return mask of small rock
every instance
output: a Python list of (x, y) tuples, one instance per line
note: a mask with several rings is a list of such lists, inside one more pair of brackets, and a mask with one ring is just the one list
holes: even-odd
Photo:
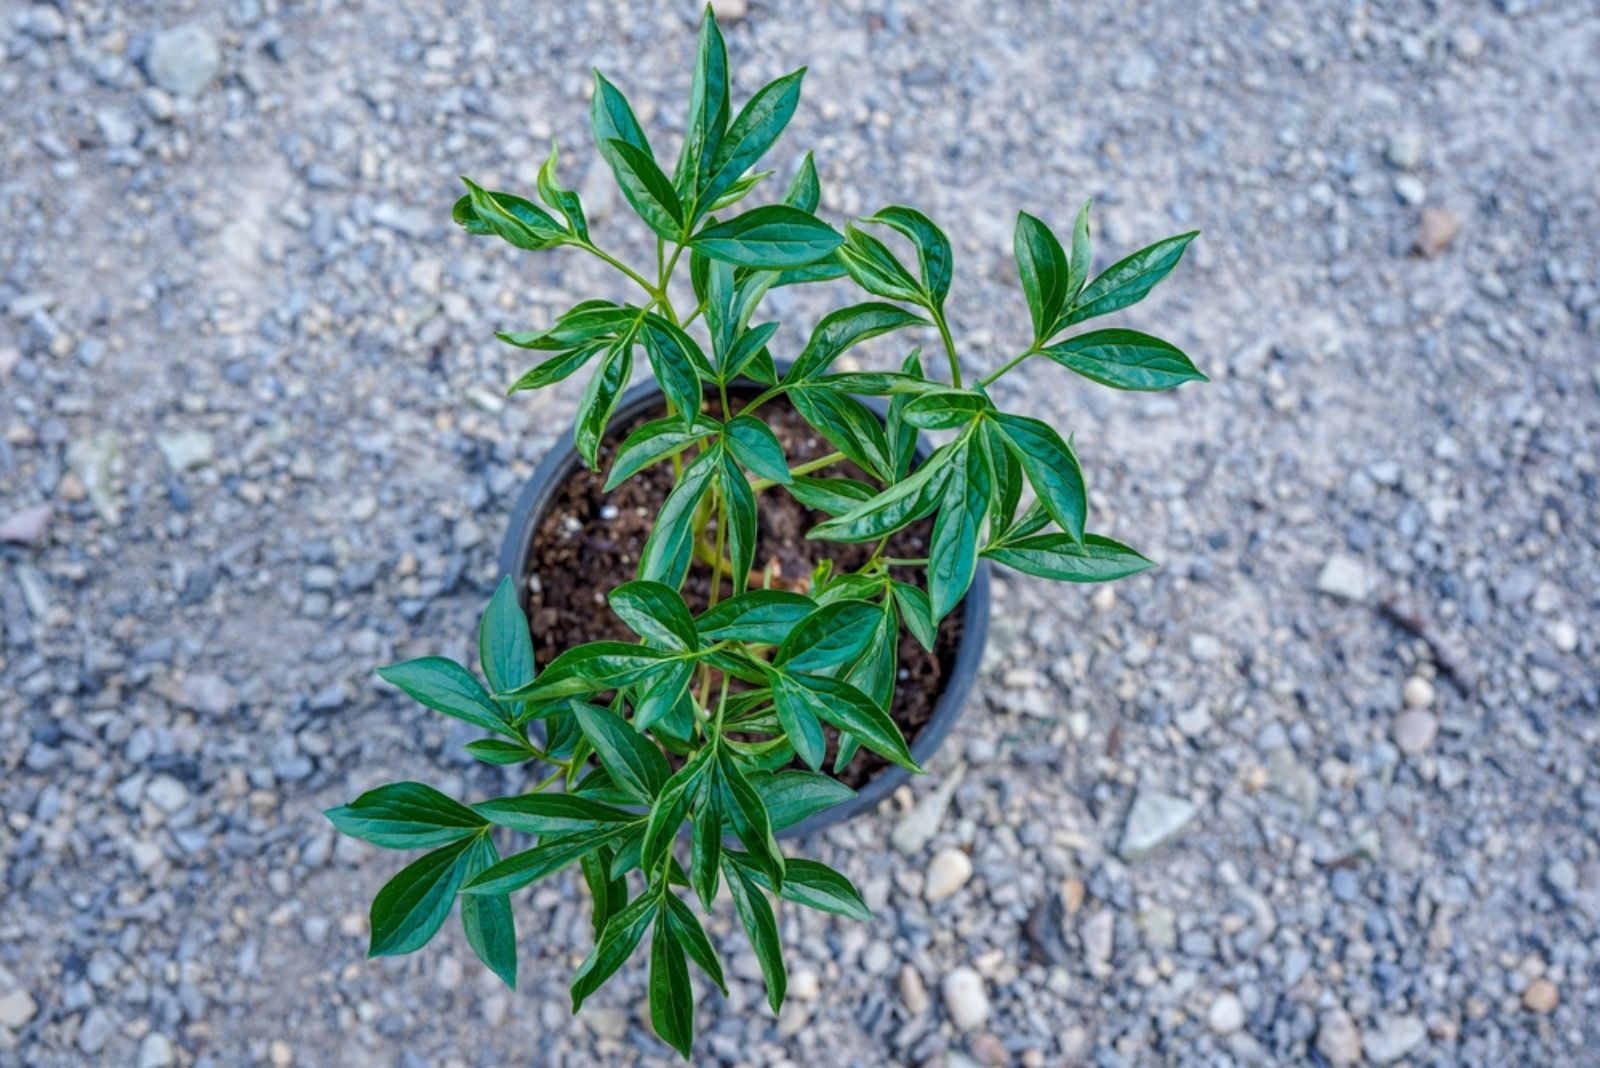
[(116, 1020), (103, 1008), (96, 1006), (88, 1010), (77, 1033), (77, 1047), (84, 1053), (92, 1056), (102, 1051), (115, 1035), (117, 1028)]
[(717, 20), (724, 23), (733, 22), (745, 17), (748, 12), (748, 0), (711, 0), (711, 6)]
[(1191, 658), (1198, 662), (1208, 662), (1216, 660), (1222, 656), (1225, 650), (1222, 642), (1217, 638), (1208, 634), (1193, 634), (1189, 640), (1189, 650)]
[(198, 430), (186, 430), (157, 436), (156, 443), (170, 470), (175, 473), (181, 473), (210, 464), (214, 457), (214, 443), (211, 434)]
[(1422, 138), (1420, 132), (1413, 128), (1404, 128), (1393, 132), (1390, 136), (1385, 151), (1385, 157), (1392, 167), (1404, 171), (1409, 171), (1415, 168), (1420, 161), (1422, 152)]
[(140, 1045), (137, 1064), (138, 1068), (168, 1068), (175, 1063), (174, 1053), (170, 1040), (162, 1033), (153, 1031), (146, 1035)]
[(1537, 1014), (1548, 1014), (1554, 1011), (1560, 1000), (1559, 990), (1549, 979), (1539, 978), (1530, 983), (1524, 991), (1522, 1001), (1527, 1010)]
[(23, 24), (29, 34), (39, 40), (45, 41), (58, 39), (66, 35), (66, 22), (60, 10), (48, 4), (40, 3), (33, 6), (23, 20)]
[(947, 1012), (958, 1030), (967, 1031), (981, 1027), (988, 1019), (990, 1007), (982, 978), (969, 967), (958, 967), (944, 977), (942, 991)]
[(73, 440), (67, 451), (68, 464), (76, 474), (96, 511), (108, 523), (117, 523), (120, 517), (120, 509), (113, 490), (114, 472), (120, 452), (120, 441), (114, 432), (105, 429), (89, 437)]
[(1113, 81), (1118, 88), (1125, 90), (1139, 90), (1146, 89), (1153, 85), (1159, 72), (1159, 68), (1154, 58), (1147, 53), (1137, 52), (1124, 60), (1116, 69), (1113, 75)]
[(274, 1068), (288, 1068), (294, 1063), (295, 1057), (293, 1047), (284, 1040), (272, 1040), (269, 1046), (269, 1059)]
[(1084, 953), (1092, 973), (1099, 974), (1108, 972), (1115, 945), (1115, 916), (1109, 909), (1101, 909), (1086, 919), (1083, 925), (1081, 935)]
[[(1577, 649), (1579, 637), (1576, 627), (1570, 622), (1563, 620), (1551, 622), (1547, 629), (1547, 633), (1552, 643), (1557, 650), (1563, 653), (1571, 653)], [(0, 524), (0, 532), (4, 532), (4, 526)], [(0, 540), (5, 536), (0, 533)]]
[(1414, 1016), (1407, 1015), (1380, 1019), (1379, 1026), (1363, 1036), (1363, 1046), (1367, 1059), (1378, 1065), (1390, 1064), (1399, 1060), (1424, 1043), (1427, 1037), (1427, 1028), (1421, 1020)]
[(177, 813), (188, 803), (190, 794), (185, 785), (169, 775), (159, 775), (151, 779), (145, 790), (146, 797), (160, 809), (170, 815)]
[(1416, 242), (1416, 250), (1425, 257), (1434, 258), (1441, 254), (1451, 245), (1462, 229), (1463, 223), (1458, 217), (1442, 209), (1430, 207), (1422, 210)]
[(133, 144), (138, 135), (138, 128), (122, 111), (112, 108), (98, 109), (95, 115), (96, 124), (107, 146), (114, 149), (125, 148)]
[(18, 1032), (33, 1019), (37, 1012), (37, 1005), (29, 993), (22, 989), (15, 989), (0, 996), (0, 1026)]
[(970, 878), (973, 873), (973, 867), (970, 857), (962, 849), (948, 848), (937, 853), (928, 867), (924, 896), (928, 902), (942, 901), (954, 895)]
[(0, 521), (0, 541), (26, 545), (35, 544), (44, 537), (53, 515), (53, 510), (51, 504), (45, 503), (15, 513)]
[(1426, 185), (1417, 176), (1410, 174), (1402, 174), (1395, 180), (1394, 185), (1395, 192), (1402, 202), (1413, 207), (1421, 205), (1426, 199), (1427, 194)]
[(1425, 709), (1431, 707), (1435, 699), (1435, 688), (1429, 680), (1420, 676), (1412, 676), (1406, 680), (1403, 689), (1403, 699), (1406, 707), (1413, 709)]
[(787, 992), (794, 997), (803, 1001), (813, 1001), (820, 995), (820, 979), (815, 970), (808, 968), (800, 968), (789, 975)]
[(891, 834), (891, 843), (903, 854), (909, 856), (921, 851), (936, 834), (955, 791), (964, 775), (965, 765), (957, 764), (943, 779), (936, 788), (924, 796), (897, 824)]
[(1140, 790), (1130, 808), (1118, 851), (1124, 860), (1132, 861), (1143, 857), (1180, 835), (1199, 813), (1198, 806), (1187, 800), (1155, 791)]
[(1422, 709), (1413, 708), (1402, 713), (1396, 718), (1393, 732), (1396, 745), (1408, 756), (1417, 756), (1427, 751), (1436, 739), (1440, 722), (1432, 712)]
[(628, 1025), (628, 1016), (624, 1011), (611, 1007), (598, 1005), (586, 1009), (580, 1016), (596, 1037), (620, 1040), (626, 1036)]
[(1231, 992), (1224, 992), (1213, 1001), (1207, 1012), (1207, 1024), (1214, 1033), (1221, 1035), (1232, 1034), (1244, 1026), (1246, 1014), (1243, 1004), (1237, 995)]
[(1357, 559), (1337, 553), (1327, 559), (1317, 579), (1317, 587), (1320, 592), (1351, 601), (1358, 601), (1364, 598), (1368, 591), (1367, 577), (1364, 565)]
[(197, 674), (186, 677), (181, 687), (181, 699), (186, 706), (195, 711), (212, 715), (221, 715), (231, 710), (238, 699), (233, 688), (224, 678), (210, 674)]
[(197, 24), (187, 23), (159, 32), (151, 41), (146, 59), (146, 70), (151, 80), (162, 89), (181, 96), (196, 97), (215, 79), (220, 68), (221, 56), (217, 43), (209, 32)]
[(1335, 1068), (1357, 1064), (1361, 1058), (1362, 1048), (1362, 1036), (1352, 1017), (1346, 1011), (1335, 1009), (1323, 1013), (1319, 1021), (1315, 1049)]
[(1173, 722), (1180, 732), (1189, 737), (1194, 738), (1202, 736), (1211, 728), (1213, 721), (1207, 702), (1201, 701), (1193, 706), (1174, 715)]
[(902, 1000), (910, 1016), (915, 1017), (926, 1011), (930, 1003), (924, 982), (920, 973), (913, 965), (907, 963), (902, 966), (898, 979), (899, 988)]
[(969, 1048), (979, 1064), (992, 1068), (1002, 1068), (1012, 1063), (1011, 1055), (1004, 1042), (996, 1035), (990, 1032), (983, 1032), (970, 1039)]
[(1451, 47), (1461, 59), (1471, 60), (1477, 58), (1482, 52), (1484, 48), (1484, 39), (1478, 32), (1470, 27), (1463, 26), (1456, 29), (1451, 35)]

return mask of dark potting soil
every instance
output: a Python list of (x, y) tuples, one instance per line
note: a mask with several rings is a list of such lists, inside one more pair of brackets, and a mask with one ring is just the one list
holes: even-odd
[[(608, 607), (607, 593), (635, 576), (641, 552), (673, 479), (671, 462), (659, 462), (607, 493), (601, 490), (617, 446), (638, 426), (664, 415), (664, 408), (612, 427), (599, 448), (599, 472), (579, 467), (561, 485), (535, 533), (527, 576), (529, 619), (538, 664), (545, 664), (567, 648), (596, 640), (637, 640)], [(755, 571), (772, 570), (772, 585), (804, 590), (815, 567), (831, 556), (836, 574), (851, 572), (866, 563), (873, 544), (844, 544), (806, 540), (805, 533), (828, 516), (802, 505), (779, 486), (761, 493)], [(910, 744), (930, 719), (953, 666), (963, 629), (960, 607), (941, 623), (933, 652), (926, 651), (902, 625), (899, 641), (899, 666), (890, 713)], [(825, 455), (834, 449), (781, 397), (762, 406), (761, 415), (778, 437), (792, 466)], [(901, 558), (927, 557), (932, 521), (923, 519), (891, 536), (886, 554)], [(889, 764), (863, 747), (837, 777), (857, 789)], [(711, 569), (697, 560), (681, 592), (696, 615), (708, 606)], [(849, 462), (814, 473), (871, 480)], [(921, 570), (909, 569), (894, 577), (920, 583)], [(831, 728), (826, 769), (830, 768), (837, 740)], [(743, 406), (744, 398), (732, 398), (735, 410)]]

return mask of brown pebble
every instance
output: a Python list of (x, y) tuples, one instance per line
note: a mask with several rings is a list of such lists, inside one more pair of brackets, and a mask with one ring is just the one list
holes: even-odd
[(1432, 258), (1441, 254), (1451, 245), (1462, 229), (1463, 221), (1451, 213), (1438, 208), (1429, 207), (1422, 211), (1416, 244), (1417, 251), (1425, 257)]
[(1550, 980), (1541, 978), (1531, 982), (1525, 990), (1522, 998), (1525, 1009), (1538, 1014), (1547, 1014), (1555, 1010), (1560, 1000), (1558, 988)]

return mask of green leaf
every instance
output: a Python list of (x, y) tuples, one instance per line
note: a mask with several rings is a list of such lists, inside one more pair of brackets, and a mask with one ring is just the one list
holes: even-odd
[(948, 445), (938, 450), (906, 479), (895, 483), (850, 511), (820, 524), (809, 532), (807, 537), (849, 542), (874, 540), (891, 533), (931, 513), (939, 504), (944, 482), (955, 454)]
[(987, 397), (979, 393), (959, 390), (945, 390), (913, 397), (903, 410), (903, 418), (908, 425), (921, 429), (951, 429), (964, 426), (986, 411), (992, 410), (993, 406)]
[(838, 390), (817, 387), (791, 388), (788, 394), (792, 403), (806, 421), (848, 458), (873, 475), (886, 481), (890, 479), (892, 463), (883, 425), (875, 414), (858, 400)]
[(479, 632), (479, 651), (482, 668), (491, 688), (498, 692), (514, 689), (533, 680), (535, 673), (534, 655), (528, 621), (519, 604), (512, 578), (504, 576), (480, 619)]
[(463, 176), (462, 180), (469, 190), (465, 206), (459, 201), (453, 214), (471, 233), (492, 234), (519, 248), (530, 250), (542, 249), (563, 243), (568, 234), (548, 213), (526, 199), (502, 192), (489, 192)]
[(628, 831), (629, 824), (614, 824), (589, 832), (545, 841), (532, 849), (516, 854), (487, 868), (460, 889), (463, 894), (503, 894), (516, 891), (553, 873)]
[[(887, 709), (891, 706), (895, 680), (898, 669), (898, 648), (899, 626), (898, 613), (891, 597), (882, 596), (878, 605), (877, 620), (873, 634), (857, 660), (840, 676), (863, 692), (879, 707)], [(884, 588), (883, 580), (878, 578), (876, 595), (880, 595)]]
[(1076, 299), (1086, 283), (1091, 262), (1090, 235), (1090, 225), (1089, 220), (1092, 200), (1085, 202), (1080, 209), (1075, 222), (1072, 239), (1071, 257), (1067, 285), (1067, 300), (1071, 301)]
[(825, 755), (826, 743), (810, 692), (801, 684), (781, 672), (768, 671), (768, 681), (771, 688), (775, 714), (784, 733), (799, 759), (814, 771), (819, 769)]
[(474, 839), (469, 838), (426, 854), (406, 867), (385, 885), (375, 897), (370, 910), (371, 938), (369, 956), (397, 955), (412, 952), (426, 944), (440, 928), (450, 911), (467, 870), (465, 861)]
[(982, 426), (980, 442), (987, 455), (994, 474), (994, 494), (991, 509), (991, 540), (1000, 540), (994, 536), (1005, 531), (1012, 525), (1025, 483), (1025, 473), (1012, 454), (1003, 435), (995, 423), (988, 421)]
[(690, 244), (706, 256), (744, 267), (779, 269), (807, 265), (832, 253), (843, 241), (835, 230), (814, 216), (786, 205), (768, 205), (750, 210), (729, 220), (704, 227), (691, 238)]
[(597, 943), (605, 930), (610, 918), (627, 905), (627, 886), (625, 880), (611, 878), (609, 869), (613, 856), (610, 847), (602, 848), (580, 859), (580, 864), (592, 901), (592, 924), (594, 936)]
[(876, 492), (871, 486), (848, 478), (821, 478), (809, 476), (793, 477), (788, 487), (790, 494), (805, 507), (824, 512), (832, 517), (849, 511), (873, 496)]
[(774, 171), (752, 172), (743, 176), (730, 186), (707, 210), (713, 212), (723, 210), (744, 199), (760, 183), (773, 175)]
[(703, 798), (694, 813), (690, 857), (690, 882), (703, 905), (709, 912), (713, 906), (720, 874), (720, 861), (723, 831), (723, 813), (719, 788), (703, 790)]
[(760, 644), (776, 644), (782, 641), (797, 624), (816, 610), (815, 602), (802, 594), (781, 590), (760, 589), (750, 591), (721, 602), (701, 615), (697, 623), (700, 632), (708, 641), (730, 640)]
[[(904, 413), (912, 398), (911, 393), (897, 393), (890, 401), (885, 421), (886, 433), (892, 450), (893, 472), (897, 481), (905, 477), (914, 461), (918, 435), (916, 428), (905, 422)], [(921, 348), (915, 348), (906, 358), (902, 365), (901, 376), (926, 385), (921, 359)]]
[(704, 415), (696, 418), (691, 428), (686, 429), (682, 419), (676, 416), (647, 423), (634, 430), (617, 449), (604, 489), (607, 493), (639, 471), (683, 451), (687, 447), (718, 431), (721, 425)]
[[(833, 807), (855, 796), (854, 790), (829, 776), (792, 769), (770, 774), (749, 776), (750, 782), (760, 796), (765, 806), (774, 832), (796, 825), (815, 814)], [(785, 859), (786, 868), (795, 860)]]
[[(634, 726), (639, 732), (661, 723), (661, 732), (673, 737), (688, 738), (686, 731), (692, 729), (692, 725), (680, 728), (675, 725), (673, 718), (685, 701), (694, 673), (696, 661), (686, 659), (674, 663), (657, 677), (651, 679), (643, 696), (635, 701)], [(689, 724), (692, 719), (692, 710), (684, 723)]]
[(999, 563), (1030, 574), (1059, 581), (1087, 583), (1112, 581), (1150, 569), (1154, 563), (1128, 547), (1099, 535), (1089, 534), (1079, 542), (1063, 534), (1041, 534), (986, 548), (983, 555)]
[(821, 606), (798, 624), (782, 643), (773, 658), (773, 665), (790, 672), (840, 672), (853, 665), (872, 640), (883, 612), (878, 606), (863, 600), (842, 600)]
[(1188, 381), (1208, 381), (1180, 350), (1166, 341), (1133, 330), (1109, 329), (1076, 336), (1044, 349), (1043, 354), (1065, 367), (1097, 383), (1122, 390), (1157, 391), (1172, 389)]
[(923, 213), (907, 206), (891, 205), (880, 210), (865, 221), (889, 226), (910, 240), (916, 249), (922, 285), (935, 307), (942, 307), (951, 286), (953, 275), (953, 258), (951, 244), (944, 232)]
[(654, 928), (651, 951), (649, 979), (649, 1000), (652, 1025), (658, 1036), (679, 1052), (686, 1060), (690, 1057), (693, 1038), (693, 997), (683, 948), (673, 933), (671, 926), (662, 922), (658, 915)]
[(640, 637), (663, 648), (686, 652), (699, 649), (699, 639), (692, 616), (678, 591), (660, 583), (636, 580), (616, 587), (608, 597), (613, 611)]
[(572, 709), (585, 738), (594, 749), (597, 759), (616, 785), (640, 801), (649, 804), (670, 778), (671, 771), (664, 756), (654, 743), (638, 733), (616, 714), (602, 707), (573, 701)]
[(341, 833), (390, 849), (420, 849), (443, 845), (473, 834), (486, 825), (485, 820), (470, 809), (429, 786), (414, 782), (396, 782), (365, 792), (350, 804), (326, 810), (325, 814)]
[(759, 160), (776, 141), (794, 113), (798, 102), (805, 69), (801, 68), (770, 83), (757, 92), (734, 119), (712, 155), (710, 165), (703, 168), (705, 176), (696, 203), (707, 206), (714, 201)]
[(671, 777), (654, 800), (648, 819), (643, 842), (642, 863), (647, 879), (653, 880), (663, 860), (670, 858), (672, 844), (688, 812), (688, 807), (709, 762), (712, 747), (702, 749)]
[(808, 150), (783, 198), (784, 203), (809, 213), (815, 213), (820, 203), (820, 185), (812, 154)]
[(399, 688), (424, 706), (491, 731), (518, 737), (511, 726), (510, 717), (489, 695), (475, 677), (459, 664), (441, 657), (426, 657), (378, 668), (379, 677)]
[[(949, 391), (949, 387), (942, 383), (929, 381), (920, 376), (920, 368), (917, 374), (875, 371), (830, 373), (811, 379), (801, 387), (820, 387), (837, 389), (851, 394), (899, 397), (909, 397)], [(913, 350), (912, 356), (920, 359), (920, 348)]]
[(865, 340), (912, 325), (927, 325), (927, 320), (905, 309), (885, 303), (863, 303), (828, 313), (817, 325), (804, 349), (794, 362), (784, 378), (785, 383), (798, 383), (822, 374), (847, 349)]
[(670, 180), (661, 170), (649, 153), (623, 140), (616, 139), (609, 142), (607, 158), (611, 164), (622, 192), (638, 214), (657, 235), (667, 240), (677, 240), (683, 236), (684, 228), (683, 208)]
[(666, 896), (668, 922), (676, 939), (687, 950), (689, 957), (709, 976), (725, 997), (728, 992), (718, 957), (699, 920), (681, 900), (669, 892)]
[(591, 995), (626, 962), (641, 941), (644, 932), (656, 917), (661, 900), (659, 896), (647, 893), (610, 916), (592, 951), (574, 975), (571, 986), (573, 1013), (577, 1013), (586, 999)]
[[(542, 388), (564, 380), (581, 368), (597, 353), (608, 347), (607, 341), (603, 339), (584, 343), (577, 347), (561, 352), (526, 372), (509, 387), (508, 394)], [(499, 334), (501, 340), (509, 340), (515, 335)]]
[(543, 674), (529, 684), (504, 696), (525, 701), (552, 701), (559, 698), (581, 696), (610, 690), (637, 682), (661, 670), (676, 659), (679, 654), (646, 646), (614, 641), (598, 641), (570, 648), (555, 658)]
[(1082, 541), (1087, 509), (1087, 493), (1079, 463), (1071, 447), (1053, 428), (1038, 420), (999, 412), (994, 419), (1024, 470), (1040, 501), (1051, 517), (1075, 540)]
[(1059, 325), (1063, 327), (1126, 308), (1138, 302), (1177, 265), (1189, 243), (1198, 235), (1198, 230), (1162, 240), (1119, 261), (1086, 285)]
[(952, 463), (931, 540), (927, 572), (933, 621), (936, 625), (961, 601), (970, 586), (976, 571), (979, 533), (988, 508), (992, 490), (992, 476), (987, 459), (980, 445), (969, 442), (960, 451), (962, 456)]
[(918, 774), (922, 770), (911, 755), (903, 737), (892, 719), (868, 697), (849, 683), (828, 676), (774, 671), (772, 676), (774, 699), (781, 715), (786, 704), (792, 709), (801, 709), (855, 737), (865, 746), (894, 763)]
[(598, 446), (632, 374), (632, 334), (613, 342), (599, 368), (590, 379), (579, 405), (575, 430), (575, 446), (589, 468), (597, 471)]
[(720, 464), (718, 484), (727, 525), (726, 537), (728, 557), (733, 566), (731, 581), (735, 595), (744, 592), (754, 563), (758, 533), (757, 506), (754, 493), (747, 478), (734, 461), (728, 450), (724, 448)]
[(483, 763), (494, 765), (513, 765), (539, 758), (539, 754), (526, 745), (498, 739), (484, 739), (467, 743), (464, 748), (473, 758)]
[(618, 179), (619, 185), (623, 184), (618, 157), (613, 144), (620, 141), (631, 146), (640, 153), (654, 159), (648, 140), (626, 99), (597, 69), (594, 73), (595, 85), (591, 109), (591, 124), (597, 148)]
[(474, 808), (482, 816), (497, 825), (535, 835), (565, 836), (589, 832), (615, 824), (636, 822), (641, 818), (636, 814), (604, 804), (576, 794), (550, 793), (535, 793), (500, 798), (478, 803)]
[(1013, 245), (1019, 275), (1029, 309), (1036, 343), (1042, 341), (1053, 333), (1063, 308), (1076, 290), (1071, 287), (1071, 269), (1065, 252), (1056, 237), (1042, 221), (1024, 212), (1019, 212), (1014, 232)]
[[(467, 895), (462, 898), (460, 912), (463, 928), (469, 945), (480, 960), (512, 990), (516, 987), (517, 959), (515, 923), (508, 895)], [(499, 861), (499, 855), (492, 841), (486, 836), (480, 836), (473, 842), (464, 860), (466, 878), (470, 879)]]
[(728, 56), (725, 43), (709, 6), (702, 19), (685, 136), (676, 171), (676, 182), (685, 202), (695, 202), (703, 169), (714, 157), (726, 130), (730, 115)]
[(876, 238), (859, 230), (852, 225), (847, 225), (844, 243), (837, 255), (850, 277), (869, 293), (890, 299), (918, 303), (924, 299), (920, 285), (889, 248)]
[(787, 979), (777, 924), (770, 904), (759, 887), (745, 870), (726, 857), (722, 866), (738, 912), (766, 982), (768, 1002), (774, 1014), (780, 1012), (786, 992)]
[(710, 449), (702, 453), (684, 469), (682, 476), (664, 501), (641, 555), (637, 577), (664, 583), (675, 588), (682, 585), (691, 561), (694, 529), (693, 516), (719, 467), (720, 450)]
[(720, 760), (720, 782), (723, 789), (723, 807), (731, 822), (736, 836), (746, 848), (774, 886), (782, 886), (785, 860), (774, 838), (770, 819), (760, 796), (731, 756), (723, 754)]
[(552, 208), (560, 212), (567, 219), (570, 230), (582, 241), (589, 241), (586, 218), (578, 196), (564, 187), (558, 179), (558, 163), (559, 153), (556, 142), (552, 140), (550, 152), (537, 177), (537, 185), (541, 198)]
[(721, 381), (730, 381), (741, 373), (765, 348), (781, 325), (773, 321), (755, 326), (740, 334), (719, 364)]
[(937, 626), (933, 619), (931, 602), (927, 594), (920, 588), (894, 579), (891, 585), (894, 597), (908, 628), (919, 643), (931, 653), (937, 637)]
[(741, 415), (729, 421), (726, 425), (728, 447), (736, 459), (757, 476), (786, 485), (792, 481), (783, 449), (776, 436), (766, 424), (754, 417)]
[[(873, 914), (851, 882), (842, 874), (817, 861), (801, 858), (791, 858), (786, 864), (786, 876), (780, 896), (785, 900), (862, 922), (873, 920)], [(761, 871), (740, 855), (733, 858), (758, 883), (770, 890)]]

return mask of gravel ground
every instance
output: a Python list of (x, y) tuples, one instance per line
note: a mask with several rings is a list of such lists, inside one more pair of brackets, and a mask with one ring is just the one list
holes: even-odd
[[(807, 846), (854, 878), (879, 913), (870, 926), (785, 909), (791, 1003), (773, 1020), (730, 908), (714, 926), (731, 959), (731, 996), (702, 998), (697, 1062), (735, 1064), (1593, 1064), (1600, 1041), (1599, 493), (1600, 211), (1600, 20), (1591, 4), (1537, 0), (1276, 4), (1198, 0), (1042, 13), (1037, 5), (860, 0), (810, 5), (730, 0), (737, 96), (801, 62), (812, 68), (781, 166), (814, 146), (833, 220), (902, 199), (942, 220), (958, 242), (954, 328), (978, 366), (1009, 356), (1026, 320), (1009, 253), (1013, 210), (1023, 206), (1064, 230), (1085, 195), (1099, 205), (1099, 263), (1182, 228), (1206, 231), (1175, 276), (1126, 320), (1177, 341), (1214, 379), (1170, 396), (1113, 396), (1042, 364), (1004, 379), (1001, 401), (1075, 430), (1103, 529), (1161, 559), (1160, 571), (1098, 591), (1002, 577), (980, 695), (916, 792)], [(318, 812), (382, 780), (417, 777), (473, 798), (515, 789), (522, 777), (464, 761), (462, 732), (375, 682), (373, 665), (413, 654), (465, 655), (514, 494), (569, 417), (581, 384), (504, 401), (520, 362), (491, 331), (540, 325), (581, 296), (623, 294), (598, 264), (469, 240), (448, 222), (456, 175), (527, 189), (553, 134), (605, 240), (642, 261), (643, 229), (625, 220), (587, 141), (587, 68), (606, 69), (668, 144), (679, 129), (692, 61), (695, 6), (261, 1), (12, 3), (0, 26), (0, 1063), (182, 1065), (669, 1064), (645, 1020), (643, 970), (632, 967), (572, 1020), (565, 987), (590, 938), (581, 883), (569, 874), (521, 896), (523, 987), (510, 995), (473, 960), (455, 926), (411, 958), (365, 961), (365, 907), (399, 859), (335, 837)], [(824, 308), (818, 294), (779, 293), (790, 350)]]

